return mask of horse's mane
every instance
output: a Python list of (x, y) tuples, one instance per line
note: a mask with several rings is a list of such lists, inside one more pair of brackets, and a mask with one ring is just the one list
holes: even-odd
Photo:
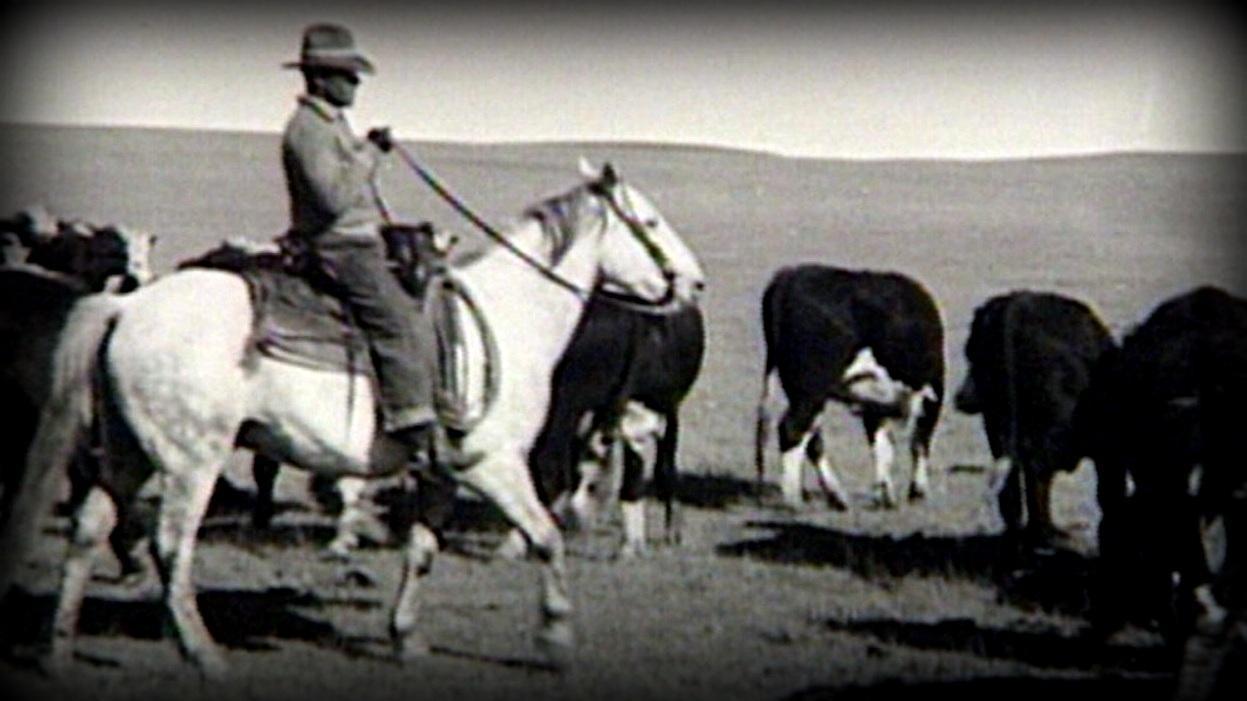
[(581, 185), (563, 193), (548, 197), (524, 210), (524, 217), (534, 219), (541, 224), (544, 236), (550, 247), (550, 255), (551, 265), (557, 265), (571, 246), (574, 234), (577, 230), (583, 213), (583, 202), (587, 189), (587, 185)]
[[(588, 190), (587, 185), (582, 184), (567, 191), (547, 197), (523, 210), (517, 222), (521, 223), (531, 218), (540, 224), (544, 239), (548, 246), (551, 266), (557, 265), (570, 248), (584, 211), (583, 203)], [(465, 251), (452, 256), (452, 264), (456, 267), (466, 267), (478, 261), (495, 248), (497, 243)]]

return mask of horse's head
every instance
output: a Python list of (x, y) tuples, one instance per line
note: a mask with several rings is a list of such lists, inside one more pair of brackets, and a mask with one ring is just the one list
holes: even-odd
[(619, 178), (611, 165), (605, 164), (599, 172), (582, 159), (581, 172), (589, 181), (587, 188), (603, 206), (604, 231), (600, 264), (600, 285), (604, 291), (624, 294), (654, 306), (681, 306), (693, 303), (704, 286), (704, 273), (696, 257), (646, 195)]
[(155, 235), (114, 225), (107, 225), (94, 229), (85, 240), (86, 252), (83, 275), (91, 282), (93, 288), (98, 289), (108, 288), (118, 292), (128, 292), (151, 280), (150, 254), (156, 240)]

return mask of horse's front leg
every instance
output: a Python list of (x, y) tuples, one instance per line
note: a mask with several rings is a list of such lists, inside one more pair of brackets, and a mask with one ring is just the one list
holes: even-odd
[(531, 553), (539, 561), (542, 577), (541, 628), (537, 636), (537, 643), (552, 666), (561, 669), (569, 664), (574, 647), (574, 634), (571, 620), (572, 606), (567, 583), (564, 541), (553, 516), (540, 502), (525, 462), (518, 455), (485, 460), (459, 476), (460, 480), (489, 500), (529, 539)]
[(396, 654), (403, 659), (419, 657), (429, 653), (429, 645), (417, 628), (420, 603), (419, 593), (421, 581), (430, 571), (439, 547), (436, 531), (440, 530), (453, 511), (455, 485), (449, 482), (428, 480), (419, 480), (415, 490), (415, 519), (408, 529), (408, 540), (401, 582), (391, 622), (390, 633)]

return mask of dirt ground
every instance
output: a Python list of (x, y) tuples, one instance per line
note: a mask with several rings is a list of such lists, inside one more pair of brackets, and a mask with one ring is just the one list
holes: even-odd
[[(110, 584), (116, 565), (106, 558), (88, 592), (75, 663), (64, 677), (48, 678), (32, 656), (52, 608), (67, 519), (50, 519), (35, 557), (0, 610), (7, 647), (0, 668), (7, 698), (125, 699), (496, 698), (820, 699), (955, 694), (957, 699), (1065, 693), (1161, 698), (1169, 693), (1171, 662), (1154, 631), (1132, 627), (1101, 645), (1086, 635), (1086, 585), (1095, 552), (1094, 472), (1088, 464), (1057, 481), (1055, 517), (1072, 534), (1068, 547), (1019, 559), (1002, 544), (981, 426), (947, 406), (935, 439), (931, 497), (889, 512), (874, 509), (867, 498), (870, 466), (860, 426), (837, 407), (828, 411), (828, 440), (854, 504), (847, 513), (830, 512), (816, 499), (797, 514), (777, 508), (775, 455), (762, 505), (752, 496), (752, 427), (762, 355), (757, 303), (767, 278), (780, 265), (808, 261), (907, 271), (931, 288), (945, 317), (950, 395), (965, 373), (961, 350), (974, 307), (990, 295), (1022, 287), (1060, 291), (1090, 302), (1118, 334), (1167, 296), (1207, 281), (1242, 292), (1227, 242), (1237, 241), (1246, 191), (1241, 158), (1155, 155), (992, 163), (863, 163), (803, 160), (708, 150), (594, 146), (493, 147), (417, 144), (414, 149), (490, 218), (497, 219), (574, 180), (577, 154), (615, 161), (622, 174), (650, 194), (701, 257), (709, 275), (707, 363), (684, 411), (681, 449), (684, 541), (632, 562), (612, 559), (621, 531), (613, 519), (569, 541), (569, 570), (578, 644), (574, 665), (562, 674), (544, 668), (531, 639), (537, 623), (538, 576), (532, 563), (485, 560), (501, 529), (479, 505), (465, 501), (428, 582), (421, 622), (433, 649), (428, 658), (398, 665), (385, 636), (402, 555), (391, 545), (370, 546), (348, 565), (320, 559), (333, 516), (309, 497), (305, 476), (285, 471), (279, 483), (280, 513), (270, 530), (254, 531), (246, 516), (253, 485), (240, 455), (201, 534), (195, 577), (207, 626), (226, 649), (233, 676), (221, 685), (204, 683), (180, 658), (154, 591)], [(36, 165), (0, 199), (5, 212), (38, 200), (63, 215), (126, 223), (160, 234), (155, 266), (161, 271), (233, 234), (266, 240), (280, 230), (285, 213), (274, 136), (47, 128), (9, 132), (17, 161)], [(394, 205), (461, 230), (465, 226), (397, 171), (387, 175)], [(907, 487), (908, 461), (899, 461), (898, 487)]]

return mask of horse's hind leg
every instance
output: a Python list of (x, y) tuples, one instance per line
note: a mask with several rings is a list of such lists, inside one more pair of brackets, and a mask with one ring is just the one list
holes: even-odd
[(497, 506), (508, 519), (526, 535), (531, 545), (530, 550), (540, 562), (542, 581), (542, 597), (541, 601), (542, 627), (536, 640), (552, 665), (562, 667), (568, 662), (574, 645), (574, 635), (571, 623), (572, 606), (567, 584), (564, 541), (553, 517), (540, 502), (524, 461), (516, 455), (513, 459), (488, 460), (459, 475), (461, 481), (477, 491)]
[(98, 486), (90, 489), (74, 517), (74, 524), (62, 570), (59, 598), (52, 623), (51, 644), (46, 666), (54, 670), (63, 670), (72, 661), (73, 647), (80, 611), (97, 553), (113, 531), (117, 523), (117, 508), (111, 496)]
[(162, 494), (155, 535), (152, 545), (165, 592), (166, 603), (179, 637), (179, 644), (183, 654), (191, 659), (208, 678), (220, 678), (226, 673), (226, 664), (222, 653), (209, 634), (198, 611), (192, 573), (196, 535), (217, 480), (223, 469), (230, 447), (228, 443), (203, 437), (205, 443), (220, 443), (211, 450), (195, 454), (185, 450), (172, 461), (168, 455), (162, 457)]

